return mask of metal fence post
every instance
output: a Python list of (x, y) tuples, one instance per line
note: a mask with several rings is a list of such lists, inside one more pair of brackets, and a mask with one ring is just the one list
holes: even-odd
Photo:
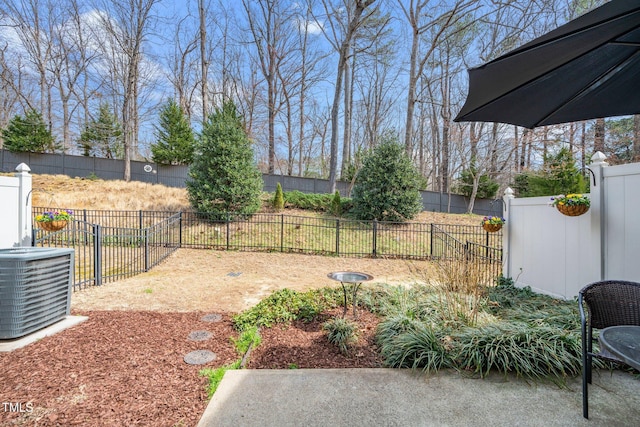
[(230, 215), (228, 211), (226, 214), (226, 250), (229, 250), (230, 246)]
[(181, 248), (182, 246), (183, 226), (183, 213), (184, 212), (180, 211), (179, 216), (179, 234), (178, 247)]
[(280, 251), (281, 253), (284, 252), (284, 214), (281, 214), (281, 219), (280, 246)]
[(142, 230), (143, 228), (143, 211), (141, 210), (139, 210), (139, 229)]
[(433, 258), (434, 252), (434, 226), (432, 222), (430, 225), (430, 258)]
[(340, 220), (338, 219), (336, 219), (336, 255), (339, 255), (340, 251), (340, 243), (339, 245), (340, 239)]
[(149, 251), (149, 229), (147, 228), (143, 230), (144, 238), (145, 249), (144, 250), (145, 254), (144, 261), (145, 262), (144, 269), (145, 272), (149, 271), (149, 264), (150, 266), (149, 259), (150, 258)]
[(94, 241), (94, 275), (95, 285), (98, 286), (102, 285), (102, 229), (100, 225), (96, 224), (92, 225)]
[(377, 219), (374, 218), (373, 223), (373, 241), (372, 254), (374, 258), (377, 256)]

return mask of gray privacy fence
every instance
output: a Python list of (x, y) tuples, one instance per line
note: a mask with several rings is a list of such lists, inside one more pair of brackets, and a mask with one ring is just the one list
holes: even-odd
[[(26, 163), (34, 174), (59, 174), (74, 177), (84, 177), (95, 176), (102, 179), (122, 179), (124, 172), (124, 164), (122, 160), (60, 154), (32, 153), (15, 153), (5, 150), (0, 150), (0, 167), (3, 172), (11, 171), (20, 163)], [(189, 166), (179, 165), (164, 166), (148, 162), (131, 161), (131, 180), (182, 188), (184, 187), (188, 174)], [(276, 175), (263, 174), (264, 191), (273, 192), (279, 182), (285, 192), (297, 190), (306, 193), (328, 193), (329, 187), (328, 180), (323, 179)], [(423, 210), (427, 211), (457, 213), (465, 213), (470, 199), (461, 195), (422, 191)], [(502, 216), (502, 200), (476, 199), (474, 206), (474, 213), (481, 215), (489, 215)], [(346, 182), (337, 182), (336, 187), (344, 197), (348, 194), (350, 183)]]
[[(34, 245), (75, 247), (76, 253), (76, 287), (95, 285), (147, 271), (180, 247), (185, 248), (303, 253), (339, 256), (417, 259), (461, 259), (472, 260), (482, 266), (489, 280), (496, 277), (502, 269), (501, 233), (488, 233), (480, 226), (442, 225), (419, 223), (398, 223), (371, 221), (358, 221), (326, 217), (310, 217), (279, 214), (257, 214), (249, 217), (225, 214), (212, 216), (187, 212), (114, 211), (81, 210), (74, 213), (75, 219), (66, 229), (48, 234), (40, 230), (36, 231)], [(34, 217), (38, 214), (51, 208), (33, 208)]]

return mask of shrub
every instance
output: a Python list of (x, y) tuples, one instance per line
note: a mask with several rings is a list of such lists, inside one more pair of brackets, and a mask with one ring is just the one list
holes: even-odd
[(282, 211), (284, 208), (284, 197), (281, 184), (277, 182), (277, 186), (273, 201), (273, 206), (276, 211)]
[(314, 290), (302, 293), (285, 288), (273, 293), (255, 306), (237, 315), (233, 319), (234, 323), (237, 329), (242, 331), (249, 327), (256, 326), (270, 327), (277, 323), (285, 323), (297, 320), (310, 321), (327, 308), (337, 306), (338, 295), (334, 293), (325, 292)]
[(422, 209), (422, 199), (419, 191), (422, 179), (403, 148), (395, 138), (387, 138), (366, 157), (362, 168), (357, 175), (352, 197), (353, 205), (351, 212), (354, 217), (361, 220), (403, 221), (414, 218)]
[[(334, 212), (333, 205), (336, 195), (327, 194), (305, 193), (295, 190), (293, 191), (289, 191), (284, 194), (284, 200), (287, 207), (305, 210), (311, 210), (321, 212)], [(340, 197), (340, 212), (347, 212), (350, 208), (351, 199), (342, 197)]]
[(241, 214), (252, 214), (258, 211), (261, 205), (260, 198), (263, 186), (261, 174), (254, 162), (254, 157), (250, 142), (243, 128), (233, 103), (228, 102), (210, 116), (200, 135), (186, 185), (190, 203), (197, 212), (216, 215), (226, 211)]
[(331, 201), (331, 213), (335, 216), (340, 216), (342, 212), (342, 207), (340, 191), (336, 190), (334, 195)]

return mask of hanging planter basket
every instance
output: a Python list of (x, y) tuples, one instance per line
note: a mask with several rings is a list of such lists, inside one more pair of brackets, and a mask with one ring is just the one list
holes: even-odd
[(579, 216), (585, 214), (589, 209), (589, 205), (561, 205), (557, 204), (556, 207), (563, 215), (570, 216)]
[(490, 232), (495, 232), (499, 231), (502, 227), (502, 224), (495, 224), (487, 223), (483, 223), (482, 226), (485, 231)]
[(37, 222), (38, 226), (43, 230), (53, 232), (61, 230), (67, 226), (68, 222), (69, 221), (61, 220), (56, 220), (54, 221), (45, 221)]

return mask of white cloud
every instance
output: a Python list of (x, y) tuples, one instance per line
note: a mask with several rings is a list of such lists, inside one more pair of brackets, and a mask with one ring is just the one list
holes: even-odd
[(318, 21), (314, 20), (308, 20), (298, 19), (296, 23), (299, 32), (307, 32), (308, 34), (317, 35), (322, 33), (324, 28), (324, 24)]

